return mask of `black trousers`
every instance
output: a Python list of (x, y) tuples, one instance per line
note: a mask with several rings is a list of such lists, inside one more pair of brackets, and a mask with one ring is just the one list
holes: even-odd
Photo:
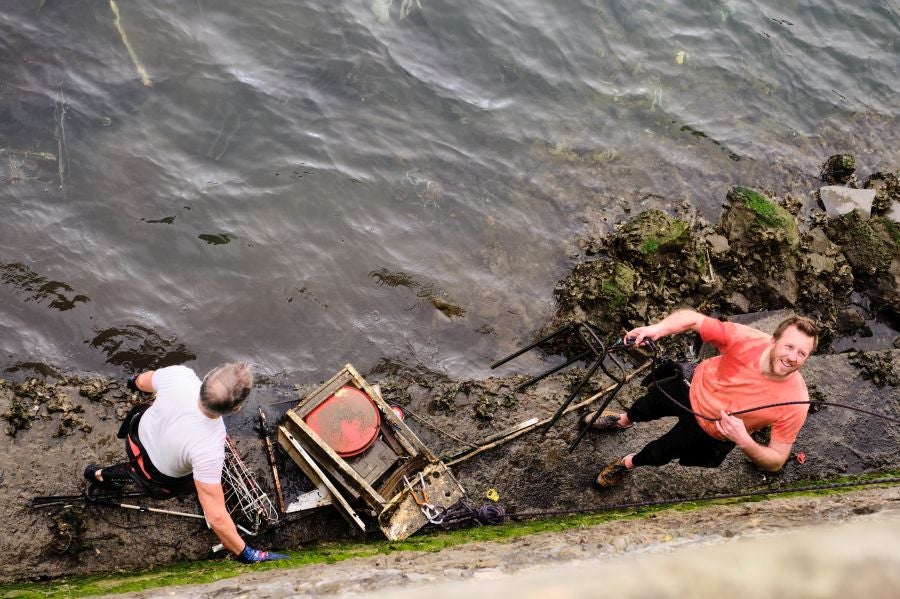
[[(646, 422), (669, 416), (676, 416), (679, 420), (667, 433), (646, 445), (633, 459), (634, 466), (661, 466), (677, 458), (682, 466), (706, 467), (713, 468), (719, 466), (735, 446), (733, 442), (714, 439), (699, 426), (694, 415), (674, 404), (656, 385), (650, 387), (647, 393), (638, 399), (627, 412), (628, 418), (633, 422)], [(661, 382), (659, 386), (682, 406), (690, 408), (689, 390), (679, 376), (667, 382)]]
[(117, 436), (125, 441), (125, 446), (129, 461), (102, 468), (104, 478), (124, 480), (130, 479), (137, 483), (148, 495), (157, 499), (166, 499), (183, 495), (190, 494), (194, 489), (192, 474), (179, 478), (170, 477), (162, 473), (152, 464), (141, 443), (138, 434), (138, 427), (141, 416), (149, 405), (137, 405), (129, 412), (122, 424)]

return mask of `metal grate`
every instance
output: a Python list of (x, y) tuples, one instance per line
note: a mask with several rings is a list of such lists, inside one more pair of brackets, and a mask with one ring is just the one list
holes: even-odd
[(263, 524), (278, 522), (279, 517), (278, 512), (272, 502), (256, 481), (249, 469), (244, 463), (230, 437), (226, 437), (225, 452), (225, 461), (222, 476), (222, 484), (227, 508), (237, 526), (246, 534), (255, 535)]

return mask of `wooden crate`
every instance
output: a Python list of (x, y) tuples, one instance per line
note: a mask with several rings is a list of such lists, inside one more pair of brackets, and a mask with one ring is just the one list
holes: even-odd
[[(310, 495), (309, 500), (292, 503), (289, 512), (317, 508), (330, 503), (354, 526), (365, 532), (366, 525), (359, 512), (367, 508), (375, 513), (378, 526), (389, 540), (405, 539), (429, 522), (416, 500), (427, 496), (430, 503), (440, 507), (450, 507), (465, 496), (465, 492), (449, 470), (418, 438), (382, 398), (379, 392), (365, 381), (352, 365), (348, 365), (289, 410), (279, 424), (277, 437), (280, 445), (318, 488)], [(338, 455), (305, 421), (305, 417), (344, 385), (356, 387), (371, 400), (380, 413), (381, 423), (378, 437), (368, 449), (356, 456), (345, 458)]]

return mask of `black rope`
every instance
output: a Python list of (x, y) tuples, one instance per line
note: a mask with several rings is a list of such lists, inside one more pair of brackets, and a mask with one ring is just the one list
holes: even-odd
[(477, 445), (460, 438), (446, 431), (404, 406), (399, 406), (403, 411), (419, 423), (445, 436), (470, 447), (471, 448), (477, 448)]
[(565, 510), (518, 512), (509, 514), (508, 517), (513, 520), (520, 520), (542, 517), (587, 514), (594, 514), (609, 511), (635, 509), (697, 502), (793, 493), (867, 486), (882, 484), (900, 484), (900, 477), (891, 477), (886, 478), (837, 483), (778, 489), (762, 489), (754, 491), (744, 491), (733, 493), (711, 495), (678, 499), (666, 499), (621, 503), (589, 508)]
[[(92, 502), (86, 504), (86, 510), (89, 511), (112, 527), (131, 532), (134, 531), (139, 531), (142, 537), (148, 540), (151, 539), (147, 533), (147, 523), (140, 523), (132, 525), (121, 524), (112, 521), (101, 507), (119, 507), (115, 504), (111, 503), (96, 503)], [(133, 515), (128, 513), (130, 510), (122, 510), (118, 512), (123, 515), (126, 520), (130, 521), (134, 521)]]
[(493, 504), (484, 505), (480, 507), (475, 507), (467, 499), (461, 499), (460, 501), (443, 511), (440, 517), (440, 522), (439, 526), (445, 526), (470, 521), (478, 525), (495, 525), (504, 524), (506, 517), (506, 511), (502, 506)]

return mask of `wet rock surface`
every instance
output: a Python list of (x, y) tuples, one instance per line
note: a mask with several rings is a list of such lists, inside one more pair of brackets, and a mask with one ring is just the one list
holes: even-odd
[[(636, 215), (607, 237), (581, 240), (585, 255), (554, 290), (559, 309), (540, 335), (573, 321), (588, 320), (610, 341), (632, 326), (656, 320), (682, 304), (771, 330), (776, 323), (747, 313), (786, 309), (813, 316), (825, 329), (819, 353), (810, 358), (803, 371), (816, 404), (793, 448), (796, 456), (777, 474), (759, 471), (737, 450), (717, 470), (691, 469), (674, 464), (630, 472), (623, 486), (600, 493), (590, 487), (599, 469), (661, 435), (673, 422), (657, 420), (616, 434), (589, 432), (574, 452), (567, 449), (578, 433), (579, 412), (565, 415), (544, 435), (538, 429), (455, 465), (453, 470), (474, 504), (490, 504), (493, 496), (511, 515), (606, 507), (628, 502), (707, 496), (900, 468), (900, 427), (893, 422), (828, 404), (843, 404), (899, 418), (900, 349), (888, 349), (896, 337), (900, 259), (897, 222), (853, 212), (831, 219), (811, 199), (773, 198), (759, 190), (737, 187), (728, 194), (720, 224), (708, 226), (681, 207), (671, 214), (656, 210)], [(75, 494), (83, 490), (82, 471), (87, 463), (110, 464), (122, 461), (125, 452), (115, 433), (129, 408), (147, 398), (125, 391), (124, 382), (51, 374), (0, 382), (0, 411), (7, 433), (0, 435), (1, 580), (32, 579), (78, 573), (124, 570), (210, 556), (216, 537), (196, 520), (80, 504), (62, 508), (28, 510), (27, 501), (36, 495)], [(455, 381), (420, 367), (364, 374), (370, 383), (379, 383), (385, 399), (408, 410), (407, 423), (438, 456), (456, 456), (529, 419), (550, 417), (583, 376), (581, 368), (569, 368), (517, 393), (514, 388), (539, 371), (559, 363), (575, 349), (561, 341), (547, 350), (546, 361), (520, 373), (513, 362), (492, 379)], [(233, 441), (264, 487), (274, 488), (255, 416), (261, 405), (272, 424), (311, 387), (265, 380), (256, 387), (243, 411), (226, 419)], [(313, 540), (347, 538), (351, 532), (335, 511), (327, 509), (305, 518), (288, 517), (250, 542), (257, 547), (296, 549)], [(276, 448), (287, 502), (311, 487), (297, 468)], [(666, 356), (697, 357), (691, 338), (681, 336), (661, 344)], [(609, 408), (624, 411), (643, 391), (635, 381), (626, 385)], [(200, 513), (194, 497), (150, 504), (170, 510)], [(871, 350), (831, 354), (834, 343), (865, 338)], [(614, 384), (598, 373), (575, 401)], [(889, 176), (877, 193), (895, 203)], [(726, 516), (709, 516), (724, 528)]]
[[(609, 237), (581, 240), (586, 256), (556, 287), (557, 313), (543, 332), (552, 331), (568, 321), (587, 320), (610, 335), (640, 323), (655, 321), (677, 307), (685, 304), (703, 312), (729, 315), (788, 308), (816, 319), (824, 329), (822, 349), (826, 351), (836, 336), (848, 334), (847, 309), (860, 309), (864, 320), (882, 319), (896, 330), (900, 315), (900, 223), (887, 217), (854, 210), (832, 217), (823, 212), (813, 196), (805, 201), (790, 195), (775, 199), (762, 191), (738, 186), (728, 192), (721, 220), (717, 226), (704, 226), (691, 213), (670, 215), (657, 210), (645, 212), (624, 223)], [(876, 173), (866, 181), (877, 187), (882, 207), (898, 203), (895, 175)], [(863, 331), (863, 324), (857, 324), (851, 334)], [(862, 306), (853, 294), (863, 297)]]

